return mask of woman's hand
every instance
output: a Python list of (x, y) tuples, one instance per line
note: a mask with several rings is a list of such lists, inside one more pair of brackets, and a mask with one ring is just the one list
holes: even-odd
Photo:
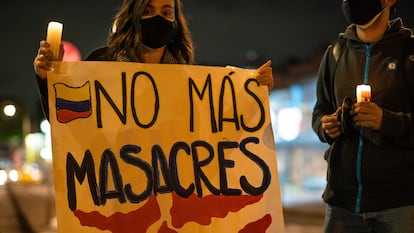
[(267, 85), (269, 90), (273, 89), (274, 85), (273, 73), (272, 71), (271, 62), (270, 60), (257, 69), (258, 75), (256, 78), (260, 84), (261, 85)]
[(40, 41), (40, 47), (36, 56), (33, 63), (35, 72), (40, 78), (45, 79), (47, 78), (47, 72), (51, 70), (51, 62), (54, 61), (60, 61), (63, 59), (64, 51), (63, 44), (60, 44), (59, 56), (55, 57), (50, 49), (49, 42), (48, 44), (45, 40), (41, 40), (43, 41)]

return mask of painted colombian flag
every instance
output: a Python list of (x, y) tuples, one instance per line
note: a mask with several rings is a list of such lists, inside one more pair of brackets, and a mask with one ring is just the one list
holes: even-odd
[(88, 118), (92, 114), (91, 106), (91, 102), (90, 85), (89, 81), (80, 87), (74, 87), (68, 86), (63, 83), (58, 83), (54, 84), (55, 93), (56, 99), (56, 110), (57, 118), (58, 122), (62, 123), (66, 123), (79, 118)]

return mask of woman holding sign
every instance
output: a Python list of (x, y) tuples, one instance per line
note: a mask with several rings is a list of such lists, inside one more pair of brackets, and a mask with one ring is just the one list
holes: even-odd
[[(200, 83), (196, 82), (193, 74), (199, 75), (198, 70), (192, 71), (186, 64), (194, 64), (193, 43), (182, 12), (180, 0), (125, 0), (114, 20), (112, 32), (109, 37), (107, 46), (93, 51), (85, 60), (94, 61), (121, 61), (107, 68), (107, 62), (87, 64), (60, 63), (62, 72), (48, 72), (52, 67), (51, 61), (61, 61), (64, 53), (62, 45), (59, 52), (53, 52), (60, 44), (60, 40), (41, 41), (39, 51), (33, 63), (45, 110), (49, 110), (47, 103), (48, 93), (57, 96), (50, 107), (52, 128), (58, 133), (53, 136), (55, 162), (54, 167), (58, 174), (65, 169), (66, 174), (55, 179), (57, 199), (68, 198), (58, 210), (58, 220), (68, 232), (83, 232), (84, 227), (92, 227), (100, 229), (115, 229), (119, 232), (152, 232), (159, 227), (159, 232), (166, 232), (170, 226), (183, 232), (202, 232), (192, 228), (215, 229), (245, 229), (244, 226), (252, 228), (252, 223), (264, 228), (283, 229), (281, 205), (275, 198), (279, 197), (275, 167), (271, 169), (267, 164), (276, 164), (273, 146), (268, 146), (262, 138), (271, 133), (261, 98), (267, 97), (262, 88), (257, 88), (259, 83), (273, 87), (272, 69), (269, 61), (255, 72), (248, 70), (240, 71), (240, 76), (232, 69), (208, 68), (222, 85), (215, 85), (218, 99), (213, 98), (213, 86), (210, 74), (204, 73), (199, 77)], [(159, 90), (154, 84), (155, 103), (141, 91), (149, 87), (135, 81), (147, 68), (149, 73), (155, 70), (163, 74), (158, 77), (160, 90), (172, 90), (172, 86), (188, 88), (188, 96), (175, 97)], [(241, 164), (248, 163), (245, 170), (240, 164), (234, 176), (226, 170), (235, 167), (235, 162), (224, 157), (228, 150), (234, 150)], [(121, 117), (104, 87), (113, 89), (113, 97), (121, 101), (123, 107), (130, 104), (131, 112), (125, 108)], [(243, 114), (237, 114), (235, 87), (238, 92), (245, 92), (247, 101), (241, 102)], [(146, 96), (150, 103), (142, 105), (144, 121), (150, 119), (149, 123), (140, 121), (135, 110), (137, 100), (145, 102)], [(81, 118), (89, 118), (92, 114), (92, 92), (95, 92), (96, 126), (93, 119), (69, 122)], [(227, 218), (227, 213), (237, 210), (244, 217), (240, 224), (234, 224), (234, 218)], [(83, 82), (83, 86), (67, 86), (66, 81)], [(131, 82), (131, 89), (126, 88), (116, 89), (120, 80), (125, 88), (127, 82)], [(110, 106), (102, 107), (100, 103), (101, 96), (110, 102)], [(107, 73), (113, 74), (107, 77), (108, 82), (96, 79)], [(180, 66), (146, 65), (146, 63), (160, 64), (184, 64)], [(232, 125), (224, 132), (222, 124), (228, 120)], [(229, 120), (227, 112), (223, 110), (225, 104), (234, 118)], [(103, 115), (112, 117), (106, 118), (108, 124), (104, 127), (101, 119)], [(192, 96), (200, 97), (200, 105), (194, 103)], [(230, 77), (241, 77), (234, 86)], [(184, 211), (187, 216), (177, 222), (175, 216), (181, 217)], [(160, 111), (159, 99), (166, 100)], [(201, 208), (210, 206), (206, 216)], [(189, 98), (188, 106), (182, 103), (183, 98)], [(184, 159), (178, 158), (180, 153), (187, 153)], [(188, 121), (183, 120), (182, 114), (188, 114)], [(201, 126), (194, 131), (194, 121)], [(97, 66), (89, 72), (87, 65)], [(91, 93), (89, 81), (95, 83)], [(225, 95), (223, 89), (223, 82), (228, 88)], [(146, 106), (154, 106), (153, 114)], [(204, 157), (206, 151), (207, 158), (198, 159), (200, 153)], [(73, 66), (65, 75), (66, 66)], [(104, 67), (96, 77), (94, 72)], [(252, 78), (253, 73), (257, 73), (257, 81)], [(99, 211), (85, 212), (94, 209), (99, 206)], [(201, 104), (205, 92), (207, 100)], [(62, 143), (69, 148), (55, 146)], [(254, 202), (256, 211), (250, 211)], [(118, 99), (119, 94), (129, 97)], [(151, 128), (158, 118), (159, 124)], [(258, 216), (245, 217), (246, 213)], [(211, 124), (211, 129), (201, 124)], [(116, 110), (116, 115), (111, 115), (112, 110)], [(83, 149), (74, 152), (74, 147)], [(139, 228), (130, 227), (130, 222)], [(262, 171), (262, 177), (255, 174)], [(249, 175), (255, 181), (249, 182)], [(150, 81), (158, 80), (149, 76)], [(252, 82), (252, 90), (247, 86)], [(91, 197), (83, 201), (85, 195)], [(118, 69), (121, 65), (126, 71)], [(217, 106), (219, 114), (214, 113)], [(58, 41), (55, 45), (49, 41)], [(70, 95), (64, 95), (69, 89)], [(78, 72), (86, 75), (77, 76)], [(125, 74), (134, 72), (133, 76)], [(175, 78), (169, 80), (170, 74)], [(187, 125), (189, 131), (183, 130)], [(253, 93), (260, 89), (260, 93)]]
[[(124, 0), (122, 5), (114, 20), (112, 33), (109, 35), (107, 47), (99, 48), (91, 53), (86, 59), (90, 61), (118, 61), (169, 64), (194, 64), (194, 51), (192, 39), (182, 9), (181, 0)], [(43, 106), (47, 109), (47, 84), (46, 86), (47, 71), (51, 71), (51, 61), (58, 61), (62, 60), (64, 52), (61, 44), (59, 54), (53, 54), (51, 49), (52, 45), (46, 41), (40, 41), (40, 47), (37, 55), (34, 60), (34, 69), (37, 75), (37, 80), (42, 99)], [(257, 80), (262, 85), (268, 85), (269, 89), (273, 89), (273, 80), (271, 63), (269, 60), (257, 70), (258, 72)]]

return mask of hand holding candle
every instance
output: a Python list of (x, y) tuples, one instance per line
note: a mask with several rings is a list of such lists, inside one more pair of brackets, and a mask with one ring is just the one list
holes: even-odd
[(356, 89), (356, 92), (357, 102), (370, 102), (371, 96), (371, 89), (370, 85), (358, 85)]
[(353, 116), (353, 120), (354, 126), (366, 127), (374, 130), (378, 130), (382, 127), (383, 112), (382, 108), (375, 103), (370, 101), (371, 97), (371, 89), (370, 85), (358, 85), (356, 89), (357, 95), (357, 102), (367, 102), (369, 103), (356, 104), (354, 109), (352, 111), (356, 114)]
[(50, 46), (50, 48), (53, 53), (53, 54), (55, 57), (59, 57), (60, 48), (61, 40), (62, 36), (63, 24), (58, 22), (52, 22), (54, 21), (50, 22), (49, 21), (47, 32), (47, 39), (46, 39)]

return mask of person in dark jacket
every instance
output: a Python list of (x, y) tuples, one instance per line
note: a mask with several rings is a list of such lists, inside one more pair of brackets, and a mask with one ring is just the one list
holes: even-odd
[[(108, 45), (97, 49), (90, 54), (85, 60), (90, 61), (116, 61), (169, 64), (194, 64), (194, 51), (192, 39), (183, 13), (181, 0), (124, 0), (113, 22), (113, 29), (108, 38)], [(58, 61), (62, 60), (64, 51), (62, 45), (58, 56), (54, 56), (49, 47), (49, 44), (44, 40), (40, 42), (40, 47), (34, 61), (34, 69), (37, 77), (37, 81), (46, 116), (48, 112), (47, 101), (47, 73), (51, 68), (51, 61)], [(257, 81), (262, 85), (268, 85), (269, 89), (273, 89), (273, 80), (271, 62), (269, 60), (258, 69)]]
[[(414, 232), (414, 92), (414, 71), (407, 66), (413, 66), (413, 54), (408, 54), (413, 44), (412, 31), (404, 27), (401, 18), (391, 19), (390, 15), (394, 12), (397, 0), (343, 0), (342, 6), (345, 16), (351, 23), (339, 37), (336, 43), (329, 46), (321, 62), (318, 75), (316, 92), (317, 98), (313, 111), (312, 124), (314, 130), (321, 141), (330, 145), (325, 155), (328, 166), (326, 187), (322, 197), (327, 204), (324, 229), (326, 233), (350, 233), (365, 232), (388, 233), (403, 233)], [(367, 101), (356, 102), (356, 87), (360, 84), (368, 84), (371, 88), (371, 99)]]

